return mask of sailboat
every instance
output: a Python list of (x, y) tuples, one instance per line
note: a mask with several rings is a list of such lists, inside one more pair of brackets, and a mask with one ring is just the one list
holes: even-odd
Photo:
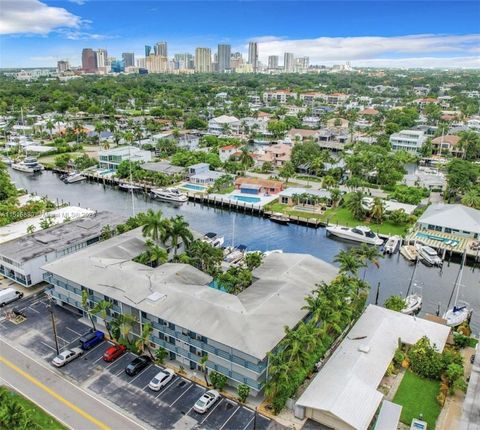
[(421, 287), (413, 282), (415, 274), (419, 261), (417, 259), (410, 281), (409, 286), (407, 290), (405, 300), (404, 298), (405, 306), (401, 311), (401, 312), (408, 315), (417, 314), (421, 309), (423, 300), (421, 293), (414, 292), (413, 291), (411, 295), (410, 292), (412, 285), (418, 290), (421, 290)]
[[(454, 286), (454, 291), (456, 288), (456, 295), (454, 304), (453, 308), (447, 310), (443, 316), (443, 318), (447, 321), (447, 325), (451, 327), (456, 327), (462, 324), (466, 321), (471, 317), (472, 311), (468, 303), (458, 300), (459, 296), (459, 292), (462, 285), (461, 283), (462, 279), (464, 266), (466, 258), (466, 253), (465, 251), (462, 261), (458, 276)], [(447, 309), (450, 304), (450, 300), (447, 307)]]

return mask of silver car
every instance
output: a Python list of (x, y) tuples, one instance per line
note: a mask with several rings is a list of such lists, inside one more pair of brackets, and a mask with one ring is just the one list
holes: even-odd
[(220, 397), (220, 394), (215, 390), (210, 390), (206, 392), (205, 392), (200, 399), (198, 399), (193, 408), (196, 412), (202, 414), (208, 411), (216, 402)]
[(165, 386), (174, 378), (175, 374), (171, 369), (166, 369), (156, 374), (154, 378), (150, 381), (149, 385), (148, 385), (150, 389), (154, 391), (158, 391), (160, 390)]
[(82, 355), (85, 352), (80, 348), (76, 347), (69, 350), (64, 351), (58, 355), (52, 360), (52, 364), (57, 367), (60, 367), (66, 364)]

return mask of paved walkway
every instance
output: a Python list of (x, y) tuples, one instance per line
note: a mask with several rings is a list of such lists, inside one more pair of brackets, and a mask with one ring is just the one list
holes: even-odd
[(30, 358), (19, 350), (0, 340), (0, 383), (10, 386), (37, 404), (69, 428), (76, 430), (94, 430), (98, 429), (105, 430), (139, 430), (144, 428), (129, 418), (62, 378), (54, 371)]

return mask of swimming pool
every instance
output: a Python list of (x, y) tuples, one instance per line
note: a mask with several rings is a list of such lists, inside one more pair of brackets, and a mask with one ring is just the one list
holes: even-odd
[(440, 236), (436, 236), (436, 235), (419, 232), (417, 234), (416, 232), (416, 237), (420, 238), (421, 239), (429, 239), (433, 241), (436, 241), (441, 242), (448, 246), (455, 247), (459, 244), (459, 240), (445, 238)]
[(201, 185), (197, 185), (189, 183), (186, 183), (181, 186), (183, 188), (184, 188), (197, 191), (204, 191), (208, 188), (206, 187)]
[(261, 198), (257, 197), (243, 196), (237, 195), (233, 195), (235, 196), (231, 196), (232, 199), (243, 202), (250, 203), (257, 203), (261, 202)]

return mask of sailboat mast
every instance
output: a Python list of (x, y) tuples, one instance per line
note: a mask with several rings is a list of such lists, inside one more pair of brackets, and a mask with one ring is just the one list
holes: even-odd
[(130, 191), (131, 195), (132, 211), (132, 216), (136, 216), (135, 215), (134, 198), (132, 177), (131, 158), (131, 150), (129, 146), (129, 163), (130, 181)]
[(404, 296), (407, 297), (409, 295), (410, 291), (414, 278), (417, 267), (418, 266), (419, 258), (417, 258), (412, 274), (407, 291), (406, 295)]
[(454, 306), (456, 306), (458, 302), (459, 293), (461, 286), (462, 282), (463, 272), (464, 267), (466, 258), (466, 250), (465, 250), (463, 255), (461, 268), (460, 271), (457, 288), (456, 295), (455, 299)]

